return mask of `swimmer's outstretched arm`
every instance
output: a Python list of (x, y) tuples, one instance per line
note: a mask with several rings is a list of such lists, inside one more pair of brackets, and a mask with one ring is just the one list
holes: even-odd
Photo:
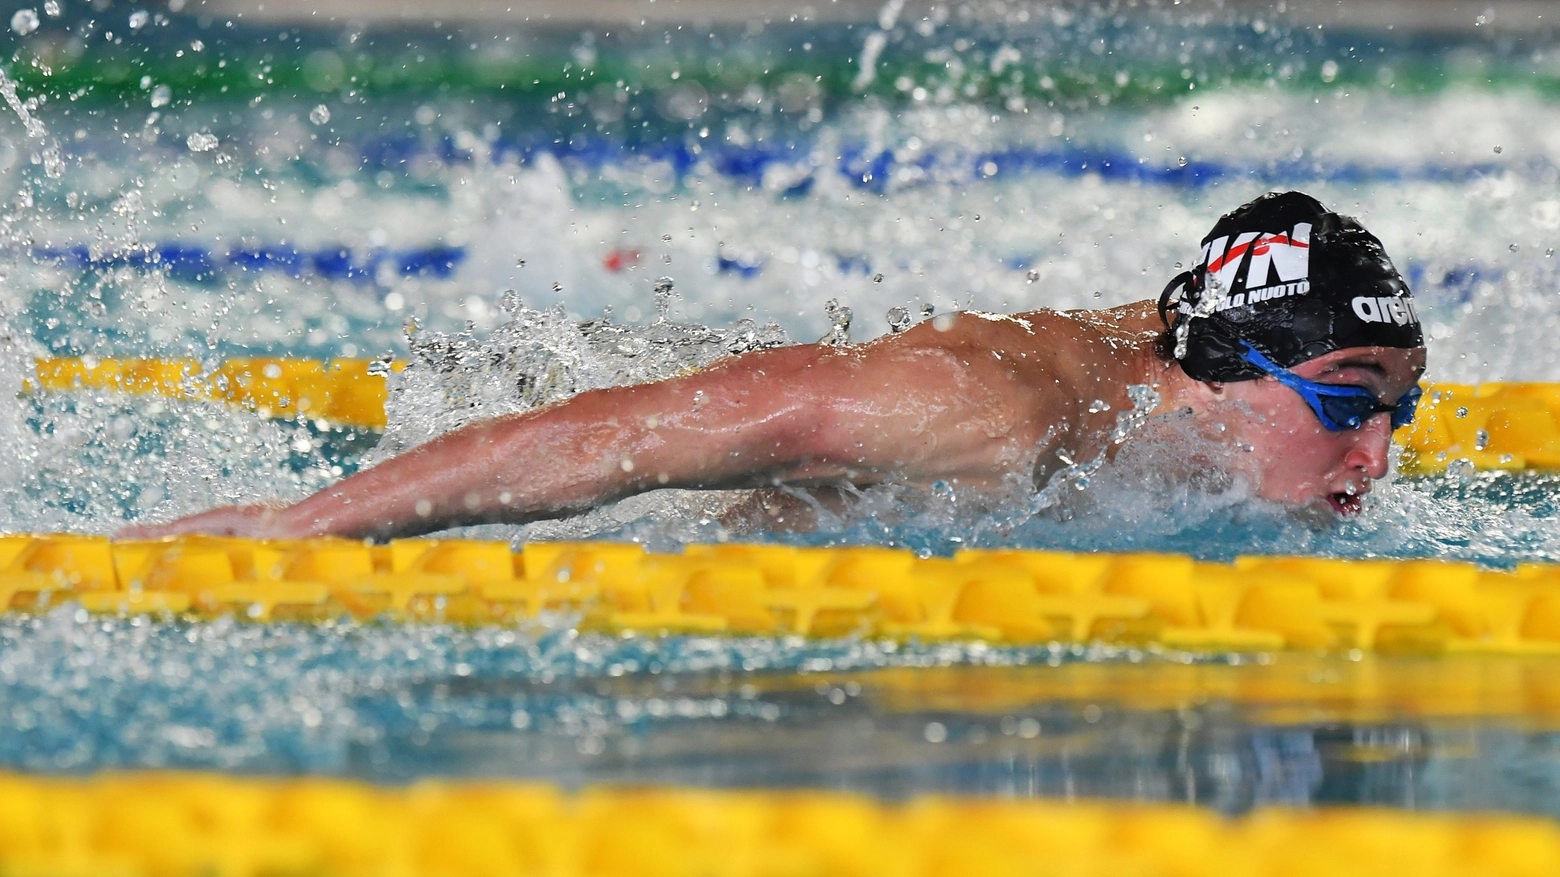
[(469, 425), (355, 475), (291, 506), (241, 506), (216, 509), (162, 525), (127, 528), (120, 538), (148, 538), (187, 533), (283, 538), (331, 535), (386, 538), (478, 523), (521, 522), (563, 516), (659, 487), (724, 488), (839, 482), (996, 478), (1018, 465), (1037, 438), (1022, 413), (1033, 410), (1032, 400), (1017, 398), (1029, 380), (983, 344), (978, 356), (960, 349), (957, 333), (912, 332), (845, 350), (813, 345), (780, 348), (731, 358), (699, 372), (656, 383), (588, 392), (546, 408)]

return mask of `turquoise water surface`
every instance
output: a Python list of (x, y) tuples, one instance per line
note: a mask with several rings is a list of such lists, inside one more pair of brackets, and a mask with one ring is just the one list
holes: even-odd
[[(1447, 381), (1560, 380), (1553, 248), (1560, 244), (1560, 53), (1545, 33), (1338, 30), (1253, 14), (1010, 6), (977, 15), (903, 13), (894, 3), (857, 23), (759, 20), (710, 26), (288, 25), (79, 3), (12, 19), (4, 68), (16, 91), (0, 143), (0, 308), (6, 331), (0, 377), (18, 390), (34, 356), (404, 356), (414, 367), (395, 381), (385, 436), (192, 404), (92, 394), (0, 396), (0, 436), (16, 462), (0, 475), (2, 529), (111, 532), (129, 519), (170, 517), (222, 502), (293, 498), (468, 418), (541, 404), (584, 389), (665, 375), (740, 350), (846, 331), (858, 341), (887, 331), (890, 312), (1100, 307), (1153, 297), (1220, 213), (1270, 188), (1302, 188), (1370, 225), (1412, 281), (1431, 337), (1431, 377)], [(921, 790), (1187, 798), (1226, 808), (1333, 801), (1554, 812), (1552, 736), (1499, 721), (1280, 722), (1212, 703), (1190, 731), (1184, 714), (1045, 701), (999, 717), (890, 705), (872, 689), (874, 668), (933, 664), (980, 679), (989, 663), (1043, 672), (1055, 661), (1162, 661), (1180, 656), (784, 640), (616, 639), (578, 635), (566, 618), (523, 631), (353, 624), (315, 627), (92, 619), (70, 609), (0, 623), (0, 710), (15, 730), (0, 743), (0, 765), (45, 772), (170, 765), (281, 773), (342, 773), (395, 781), (427, 773), (500, 773), (561, 779), (840, 786), (896, 795)], [(1459, 557), (1496, 565), (1554, 558), (1560, 546), (1553, 476), (1462, 474), (1381, 484), (1364, 518), (1346, 525), (1302, 523), (1229, 490), (1202, 493), (1151, 481), (1129, 461), (1097, 471), (1061, 504), (886, 488), (862, 496), (854, 513), (807, 534), (746, 533), (722, 523), (735, 495), (652, 494), (571, 521), (469, 531), (484, 538), (620, 538), (666, 550), (718, 538), (886, 544), (938, 554), (973, 545), (1176, 551), (1221, 559), (1244, 553)], [(1327, 754), (1362, 734), (1400, 755), (1366, 767)], [(860, 675), (824, 688), (776, 691), (777, 680), (828, 672)], [(1064, 743), (1020, 746), (1031, 720)]]

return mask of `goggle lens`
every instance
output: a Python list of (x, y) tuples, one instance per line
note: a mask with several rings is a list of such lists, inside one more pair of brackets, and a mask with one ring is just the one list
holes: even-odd
[(1296, 391), (1311, 407), (1324, 427), (1333, 431), (1361, 428), (1373, 415), (1380, 413), (1391, 413), (1391, 426), (1395, 430), (1413, 423), (1422, 390), (1417, 384), (1409, 389), (1394, 405), (1382, 405), (1371, 391), (1360, 386), (1324, 384), (1308, 380), (1276, 365), (1247, 343), (1244, 358)]
[(1416, 384), (1407, 391), (1400, 399), (1392, 412), (1391, 424), (1394, 430), (1408, 426), (1414, 421), (1418, 403), (1422, 395), (1422, 388)]

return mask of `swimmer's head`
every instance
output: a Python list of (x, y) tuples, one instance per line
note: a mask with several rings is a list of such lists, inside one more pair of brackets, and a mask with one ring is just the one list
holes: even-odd
[(1256, 379), (1268, 373), (1251, 355), (1247, 345), (1265, 361), (1286, 369), (1338, 350), (1369, 347), (1418, 348), (1425, 344), (1411, 292), (1376, 238), (1355, 219), (1333, 213), (1305, 193), (1287, 192), (1264, 195), (1223, 216), (1202, 241), (1202, 253), (1196, 265), (1173, 280), (1160, 299), (1160, 313), (1170, 331), (1171, 352), (1185, 373), (1196, 380), (1226, 382)]
[(1234, 452), (1229, 468), (1250, 478), (1261, 497), (1293, 504), (1325, 503), (1341, 514), (1357, 512), (1372, 480), (1386, 475), (1392, 430), (1412, 418), (1418, 379), (1424, 365), (1423, 335), (1410, 291), (1377, 240), (1354, 219), (1330, 212), (1309, 195), (1289, 192), (1263, 196), (1222, 217), (1204, 240), (1198, 264), (1172, 281), (1160, 299), (1160, 313), (1169, 331), (1166, 346), (1190, 383), (1185, 400)]

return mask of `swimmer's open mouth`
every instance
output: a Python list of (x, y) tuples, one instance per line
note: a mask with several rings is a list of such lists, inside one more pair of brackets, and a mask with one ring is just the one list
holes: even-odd
[(1359, 514), (1363, 507), (1362, 495), (1343, 492), (1328, 494), (1327, 499), (1333, 510), (1338, 514), (1345, 517)]

